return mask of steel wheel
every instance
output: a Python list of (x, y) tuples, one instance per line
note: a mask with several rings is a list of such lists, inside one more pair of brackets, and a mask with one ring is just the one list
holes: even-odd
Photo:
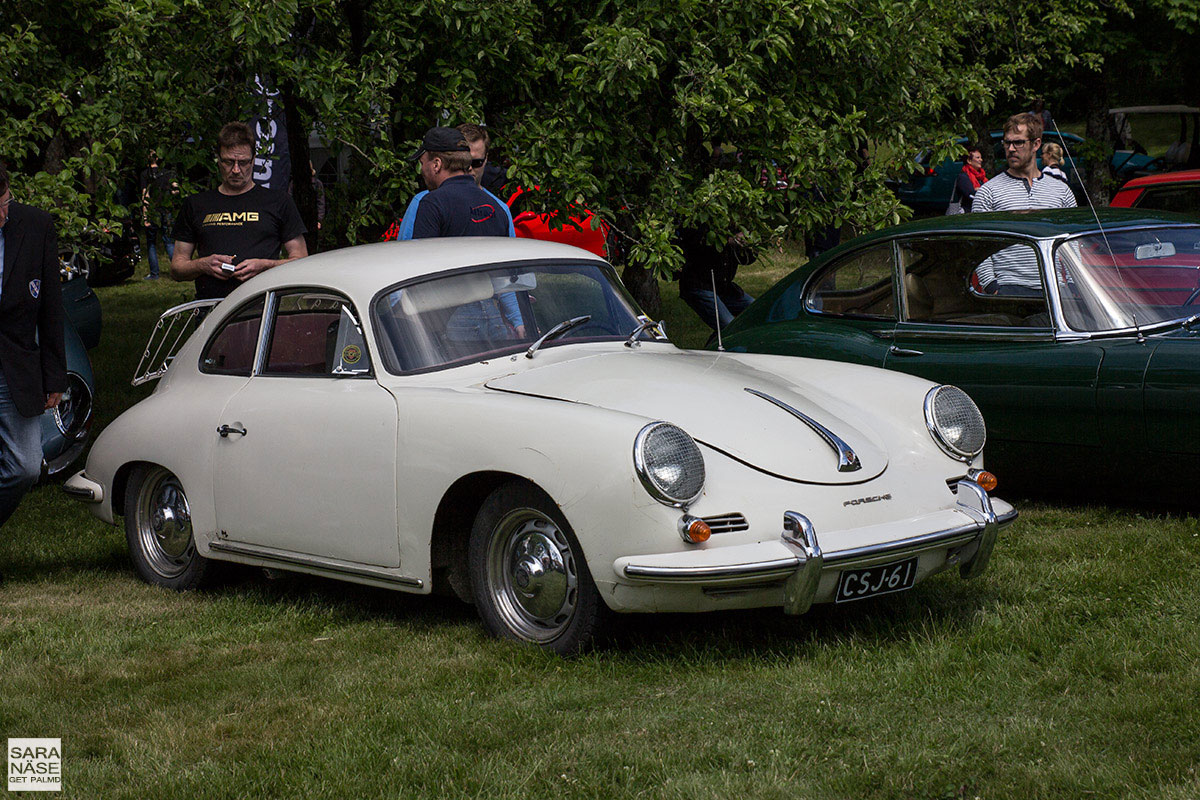
[(479, 611), (491, 632), (502, 637), (532, 643), (560, 653), (572, 653), (586, 646), (596, 635), (607, 610), (595, 587), (574, 535), (554, 504), (545, 495), (531, 486), (515, 483), (499, 487), (483, 505), (473, 527), (469, 550), (472, 589)]
[(578, 578), (575, 560), (570, 544), (555, 523), (536, 509), (520, 508), (510, 512), (499, 521), (489, 542), (487, 556), (487, 582), (492, 601), (503, 620), (520, 638), (539, 643), (549, 641), (560, 635), (570, 623), (575, 611)]
[(127, 540), (135, 563), (141, 576), (150, 583), (179, 590), (193, 588), (201, 583), (209, 562), (196, 552), (191, 522), (191, 515), (184, 489), (178, 478), (162, 467), (145, 465), (136, 469), (131, 476), (126, 493), (125, 517)]
[(65, 248), (59, 253), (60, 271), (63, 277), (79, 277), (86, 281), (90, 276), (90, 264), (86, 254), (71, 248)]

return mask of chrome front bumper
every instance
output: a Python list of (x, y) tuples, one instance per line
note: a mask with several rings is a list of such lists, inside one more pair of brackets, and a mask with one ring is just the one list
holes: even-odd
[(628, 579), (641, 583), (698, 585), (705, 588), (748, 586), (784, 581), (784, 611), (790, 614), (802, 614), (812, 606), (823, 572), (864, 566), (886, 560), (909, 557), (925, 551), (940, 549), (952, 551), (948, 559), (957, 559), (962, 577), (974, 578), (986, 569), (999, 530), (1017, 519), (1016, 509), (998, 515), (986, 491), (972, 481), (962, 480), (957, 483), (956, 510), (973, 519), (969, 523), (890, 542), (824, 553), (813, 525), (805, 516), (793, 511), (786, 512), (780, 542), (769, 546), (778, 551), (778, 556), (754, 561), (678, 566), (665, 563), (638, 563), (636, 558), (617, 560), (618, 572)]

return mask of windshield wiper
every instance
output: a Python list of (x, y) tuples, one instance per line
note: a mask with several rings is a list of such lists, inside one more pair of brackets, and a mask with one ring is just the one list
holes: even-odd
[(637, 341), (637, 337), (644, 331), (652, 327), (661, 326), (666, 320), (656, 322), (649, 319), (643, 321), (634, 329), (625, 342), (625, 346), (630, 348), (639, 346), (640, 342)]
[(530, 346), (526, 352), (526, 357), (532, 359), (536, 351), (546, 342), (563, 335), (570, 330), (591, 320), (591, 315), (585, 315), (575, 318), (569, 319), (559, 323), (553, 327), (537, 340), (534, 344)]

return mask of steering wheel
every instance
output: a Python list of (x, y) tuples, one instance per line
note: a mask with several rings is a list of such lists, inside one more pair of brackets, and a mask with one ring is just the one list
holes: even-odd
[(1200, 296), (1200, 287), (1196, 288), (1198, 289), (1193, 290), (1186, 300), (1183, 302), (1182, 306), (1188, 306), (1193, 305)]

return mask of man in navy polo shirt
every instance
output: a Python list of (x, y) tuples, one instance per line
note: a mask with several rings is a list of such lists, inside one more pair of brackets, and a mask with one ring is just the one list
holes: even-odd
[[(435, 127), (427, 130), (420, 147), (409, 161), (419, 162), (423, 181), (429, 190), (414, 197), (406, 210), (398, 237), (400, 241), (425, 238), (471, 236), (515, 236), (513, 224), (505, 204), (489, 192), (479, 187), (472, 171), (472, 154), (466, 136), (457, 128)], [(487, 302), (471, 303), (461, 308), (448, 320), (446, 334), (451, 341), (481, 341), (504, 342), (525, 337), (526, 330), (515, 294), (503, 291)]]
[(420, 147), (409, 161), (419, 162), (423, 181), (429, 190), (414, 197), (407, 208), (398, 238), (402, 240), (451, 236), (514, 236), (513, 226), (506, 207), (493, 195), (479, 187), (471, 170), (472, 158), (469, 144), (461, 131), (447, 127), (435, 127), (427, 130)]

